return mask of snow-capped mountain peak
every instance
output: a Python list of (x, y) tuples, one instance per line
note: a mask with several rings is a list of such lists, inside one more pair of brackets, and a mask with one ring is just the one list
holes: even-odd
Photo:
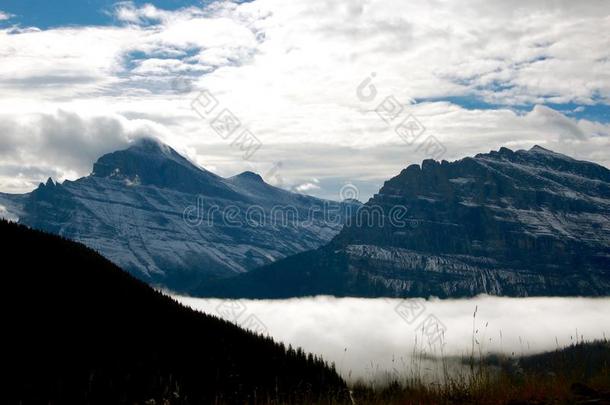
[(123, 181), (129, 185), (138, 184), (149, 186), (153, 186), (185, 192), (219, 196), (226, 198), (239, 198), (230, 187), (225, 184), (222, 178), (208, 171), (197, 166), (168, 146), (158, 141), (148, 138), (144, 138), (137, 141), (126, 149), (106, 154), (98, 159), (93, 166), (92, 177), (103, 178)]
[[(296, 210), (299, 218), (306, 218), (314, 206), (323, 206), (325, 202), (316, 198), (293, 193), (268, 185), (258, 174), (246, 172), (230, 178), (224, 178), (198, 167), (170, 147), (152, 139), (145, 138), (134, 143), (126, 149), (106, 154), (96, 161), (91, 175), (74, 181), (66, 181), (61, 184), (49, 180), (31, 193), (20, 198), (0, 195), (0, 203), (4, 211), (17, 213), (22, 223), (79, 241), (95, 249), (133, 274), (153, 284), (177, 291), (188, 292), (210, 277), (242, 272), (292, 254), (318, 247), (332, 238), (340, 229), (342, 223), (333, 223), (323, 218), (311, 218), (307, 225), (274, 223), (277, 218), (270, 214), (277, 204)], [(256, 208), (258, 223), (250, 223), (252, 208)]]

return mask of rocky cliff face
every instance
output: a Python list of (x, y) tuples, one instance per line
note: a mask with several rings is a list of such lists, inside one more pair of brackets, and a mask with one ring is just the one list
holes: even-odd
[(91, 176), (58, 184), (50, 180), (28, 195), (20, 209), (19, 221), (24, 224), (82, 242), (138, 277), (154, 285), (180, 292), (190, 292), (211, 277), (222, 277), (243, 272), (295, 253), (319, 247), (338, 233), (342, 225), (341, 218), (351, 205), (335, 204), (337, 216), (330, 220), (319, 213), (329, 202), (279, 189), (265, 183), (260, 176), (249, 172), (225, 179), (194, 165), (166, 145), (144, 139), (127, 149), (103, 156), (95, 164)]
[[(384, 221), (351, 220), (327, 246), (262, 268), (226, 283), (216, 283), (199, 292), (203, 295), (276, 297), (317, 294), (369, 296), (468, 296), (482, 293), (517, 296), (538, 295), (606, 295), (610, 293), (610, 171), (602, 166), (577, 160), (537, 146), (529, 150), (512, 151), (506, 148), (453, 162), (427, 160), (421, 165), (412, 165), (387, 182), (365, 206), (371, 211), (378, 210), (386, 216)], [(407, 214), (399, 222), (386, 217), (396, 206), (404, 207)]]

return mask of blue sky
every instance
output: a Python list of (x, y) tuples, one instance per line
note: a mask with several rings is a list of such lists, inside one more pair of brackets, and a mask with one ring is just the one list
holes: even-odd
[[(604, 100), (594, 100), (594, 104), (562, 103), (539, 103), (560, 112), (569, 117), (577, 119), (584, 119), (596, 122), (605, 123), (610, 123), (610, 105)], [(462, 96), (451, 96), (428, 98), (414, 100), (417, 102), (435, 102), (446, 101), (454, 104), (469, 110), (486, 110), (509, 109), (522, 114), (532, 111), (534, 104), (527, 103), (525, 104), (501, 104), (488, 102), (481, 98), (474, 95), (466, 95)]]
[[(111, 13), (117, 2), (105, 0), (65, 0), (57, 1), (35, 0), (4, 0), (0, 9), (16, 16), (10, 21), (25, 26), (34, 26), (40, 28), (46, 28), (62, 26), (108, 25), (116, 24), (118, 19)], [(183, 0), (172, 0), (142, 1), (138, 0), (132, 2), (139, 6), (149, 3), (163, 9), (172, 10), (195, 5), (199, 5), (203, 2)]]
[[(248, 169), (262, 174), (272, 184), (334, 199), (345, 184), (355, 184), (364, 200), (404, 167), (427, 158), (456, 159), (505, 146), (513, 149), (528, 148), (535, 144), (608, 166), (610, 154), (610, 5), (596, 0), (571, 1), (519, 0), (451, 0), (434, 5), (425, 0), (350, 0), (270, 0), (201, 2), (174, 0), (114, 2), (101, 0), (29, 1), (4, 0), (0, 5), (0, 87), (0, 191), (21, 192), (30, 190), (49, 175), (60, 181), (86, 175), (98, 155), (126, 146), (140, 135), (159, 138), (207, 169), (227, 177)], [(221, 110), (228, 110), (263, 146), (247, 159), (231, 137), (218, 136), (207, 121), (190, 108), (202, 91), (209, 91)], [(405, 141), (396, 129), (404, 120), (418, 121), (418, 138)], [(396, 116), (388, 119), (387, 107), (393, 107)], [(362, 91), (372, 91), (371, 97), (362, 97)], [(441, 145), (431, 154), (430, 144)]]

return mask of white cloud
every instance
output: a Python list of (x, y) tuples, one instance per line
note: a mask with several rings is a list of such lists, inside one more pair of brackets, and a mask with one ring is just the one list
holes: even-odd
[(6, 115), (0, 115), (0, 133), (4, 134), (0, 141), (0, 184), (4, 192), (18, 192), (35, 187), (38, 183), (51, 176), (57, 180), (74, 179), (90, 172), (93, 162), (103, 154), (126, 147), (130, 141), (143, 136), (154, 136), (163, 139), (164, 133), (157, 123), (141, 120), (128, 120), (119, 116), (85, 116), (60, 110), (53, 114), (33, 114), (16, 118)]
[(0, 21), (2, 21), (10, 19), (13, 17), (15, 16), (9, 13), (4, 12), (0, 10)]
[[(248, 3), (216, 2), (206, 8), (194, 7), (171, 11), (125, 2), (118, 4), (114, 12), (120, 27), (76, 27), (42, 30), (0, 29), (1, 80), (0, 110), (16, 119), (34, 114), (53, 114), (59, 109), (80, 115), (119, 116), (156, 122), (167, 135), (166, 140), (180, 149), (191, 151), (193, 159), (226, 175), (280, 161), (285, 163), (282, 174), (288, 185), (302, 185), (315, 175), (322, 181), (319, 189), (311, 188), (307, 192), (330, 196), (338, 192), (327, 188), (348, 181), (364, 181), (373, 189), (408, 165), (426, 157), (407, 146), (372, 111), (389, 94), (408, 105), (410, 100), (452, 96), (471, 96), (493, 103), (516, 105), (520, 103), (539, 104), (529, 113), (516, 113), (508, 109), (468, 110), (446, 102), (412, 104), (407, 107), (447, 148), (446, 158), (456, 158), (501, 147), (529, 147), (537, 142), (574, 156), (609, 165), (610, 125), (574, 119), (542, 105), (547, 102), (610, 103), (610, 36), (606, 34), (610, 13), (605, 3), (594, 0), (580, 2), (577, 7), (568, 1), (519, 0), (508, 5), (501, 0), (458, 2), (352, 0), (348, 2), (257, 0)], [(243, 161), (237, 151), (213, 133), (207, 124), (190, 111), (191, 94), (177, 92), (174, 85), (177, 75), (193, 79), (193, 89), (206, 87), (265, 144), (249, 162)], [(374, 102), (362, 102), (356, 96), (356, 87), (374, 71), (378, 95)], [(71, 170), (85, 175), (80, 165)]]
[(140, 8), (136, 7), (133, 2), (120, 2), (115, 7), (115, 15), (120, 21), (137, 24), (141, 24), (147, 20), (156, 21), (160, 21), (166, 19), (170, 13), (157, 9), (154, 5), (146, 4)]
[(317, 190), (321, 188), (316, 184), (309, 182), (298, 185), (295, 189), (299, 192), (306, 193), (312, 190)]
[[(473, 335), (473, 314), (477, 308), (475, 321), (476, 337), (480, 344), (475, 346), (475, 356), (492, 352), (518, 355), (549, 351), (575, 342), (577, 333), (587, 340), (602, 339), (610, 333), (610, 298), (513, 298), (480, 296), (472, 299), (429, 300), (423, 302), (424, 311), (409, 324), (395, 310), (401, 300), (320, 297), (284, 300), (238, 300), (246, 310), (239, 319), (227, 319), (244, 326), (248, 316), (254, 315), (261, 321), (274, 339), (323, 356), (325, 360), (335, 363), (341, 373), (350, 380), (363, 379), (370, 381), (383, 376), (387, 372), (394, 376), (413, 376), (418, 365), (423, 378), (435, 378), (434, 374), (442, 371), (442, 363), (422, 363), (412, 356), (424, 353), (441, 356), (439, 345), (428, 346), (427, 338), (418, 327), (429, 315), (435, 316), (445, 328), (443, 355), (447, 357), (470, 354)], [(222, 300), (175, 297), (184, 304), (213, 315), (222, 316)]]
[(132, 73), (140, 75), (145, 75), (149, 74), (166, 76), (175, 73), (185, 73), (193, 71), (205, 71), (207, 69), (198, 65), (193, 65), (185, 63), (178, 59), (166, 59), (150, 58), (137, 62), (137, 67), (132, 70)]

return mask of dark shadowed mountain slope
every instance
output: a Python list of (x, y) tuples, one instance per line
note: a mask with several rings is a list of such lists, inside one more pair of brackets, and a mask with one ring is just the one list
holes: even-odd
[[(223, 178), (194, 165), (168, 146), (151, 139), (142, 139), (126, 149), (104, 155), (95, 163), (90, 176), (60, 184), (50, 180), (28, 195), (16, 214), (20, 223), (81, 242), (98, 251), (125, 270), (148, 283), (175, 291), (188, 293), (212, 276), (224, 277), (247, 271), (286, 256), (321, 246), (338, 233), (342, 225), (342, 215), (332, 221), (318, 214), (327, 201), (286, 191), (267, 184), (256, 174), (248, 172), (229, 178)], [(334, 203), (340, 213), (352, 205)], [(5, 198), (6, 206), (16, 206), (15, 200)], [(282, 225), (283, 218), (289, 220), (287, 226)]]
[(287, 351), (269, 338), (254, 335), (224, 321), (188, 309), (137, 280), (85, 246), (12, 223), (0, 221), (0, 241), (2, 248), (2, 319), (3, 341), (0, 366), (3, 375), (2, 404), (95, 404), (138, 403), (199, 404), (234, 404), (263, 403), (316, 403), (317, 398), (340, 398), (346, 387), (338, 375), (321, 361), (292, 350)]
[[(426, 160), (421, 166), (411, 165), (385, 184), (381, 189), (329, 244), (316, 250), (290, 257), (231, 280), (215, 282), (197, 292), (203, 296), (283, 297), (322, 294), (365, 296), (422, 296), (459, 297), (482, 293), (517, 296), (538, 295), (610, 295), (610, 171), (599, 165), (574, 159), (537, 146), (529, 150), (512, 151), (506, 148), (453, 162)], [(394, 207), (404, 207), (406, 218), (393, 221), (388, 218)], [(384, 221), (367, 221), (372, 212), (382, 212)]]

